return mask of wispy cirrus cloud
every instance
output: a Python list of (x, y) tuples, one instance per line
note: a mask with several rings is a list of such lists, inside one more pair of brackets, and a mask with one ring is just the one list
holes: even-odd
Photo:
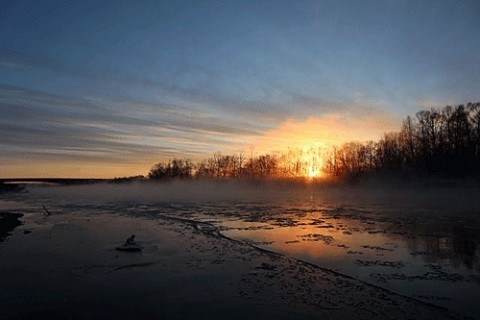
[(59, 154), (63, 152), (67, 155), (75, 151), (79, 156), (90, 157), (100, 160), (111, 161), (120, 158), (125, 158), (147, 154), (161, 157), (165, 150), (172, 150), (167, 154), (203, 153), (221, 148), (242, 136), (258, 134), (258, 128), (242, 121), (228, 120), (193, 110), (130, 100), (109, 100), (105, 98), (95, 100), (83, 98), (54, 95), (7, 86), (0, 86), (0, 109), (3, 115), (0, 121), (2, 136), (0, 140), (2, 146), (0, 157), (7, 158), (10, 150), (23, 148), (31, 153), (45, 154), (54, 151)]

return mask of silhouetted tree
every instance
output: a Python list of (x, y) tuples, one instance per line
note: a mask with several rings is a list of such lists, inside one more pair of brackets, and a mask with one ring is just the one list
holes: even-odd
[(214, 159), (208, 159), (203, 161), (197, 165), (196, 176), (198, 178), (215, 178), (216, 176), (216, 172)]
[(148, 175), (149, 179), (155, 180), (176, 179), (192, 179), (195, 166), (190, 160), (175, 159), (165, 163), (159, 163), (154, 166), (150, 171)]
[(471, 138), (473, 143), (472, 150), (476, 159), (480, 158), (480, 102), (476, 102), (478, 103), (469, 103), (467, 104), (467, 108), (469, 112), (469, 118), (472, 130)]
[(273, 155), (265, 154), (267, 155), (262, 155), (255, 158), (250, 158), (247, 162), (245, 167), (245, 171), (247, 176), (256, 177), (262, 177), (275, 176), (277, 173), (277, 159)]
[(416, 125), (410, 116), (406, 116), (408, 117), (403, 121), (402, 127), (400, 132), (401, 146), (402, 150), (401, 151), (404, 157), (403, 162), (410, 166), (415, 166), (415, 163), (417, 155), (417, 139), (415, 131), (416, 131), (415, 127)]

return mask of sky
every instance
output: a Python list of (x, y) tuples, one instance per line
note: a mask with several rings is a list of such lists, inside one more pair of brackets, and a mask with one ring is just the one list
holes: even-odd
[(480, 101), (480, 1), (219, 1), (99, 1), (93, 0), (71, 1), (60, 0), (30, 1), (1, 0), (0, 5), (0, 178), (51, 177), (107, 178), (144, 174), (156, 163), (179, 157), (200, 161), (219, 151), (226, 154), (244, 151), (257, 154), (313, 144), (332, 145), (352, 141), (378, 140), (386, 132), (399, 130), (402, 119), (422, 109)]

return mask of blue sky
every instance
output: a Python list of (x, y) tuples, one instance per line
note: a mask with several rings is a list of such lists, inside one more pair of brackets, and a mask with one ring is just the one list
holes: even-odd
[(317, 127), (309, 129), (320, 138), (338, 129), (332, 121), (349, 125), (351, 132), (340, 133), (339, 143), (353, 137), (373, 139), (400, 126), (401, 120), (421, 109), (480, 100), (480, 3), (476, 1), (18, 1), (3, 0), (0, 6), (0, 176), (86, 176), (107, 177), (145, 173), (156, 162), (178, 156), (199, 159), (209, 157), (215, 151), (234, 152), (260, 144), (263, 151), (274, 132), (280, 142), (285, 139), (279, 132), (295, 123), (300, 129), (303, 123), (316, 123)]

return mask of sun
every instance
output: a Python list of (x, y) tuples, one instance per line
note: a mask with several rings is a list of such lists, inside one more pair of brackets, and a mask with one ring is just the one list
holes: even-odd
[(275, 153), (279, 155), (278, 164), (282, 171), (282, 174), (289, 177), (303, 178), (313, 180), (326, 177), (324, 167), (330, 154), (331, 146), (343, 143), (346, 138), (344, 125), (335, 118), (331, 118), (327, 117), (322, 119), (310, 118), (304, 121), (288, 120), (283, 123), (276, 128), (267, 132), (256, 140), (252, 145), (252, 150), (261, 150), (261, 153)]
[(308, 169), (307, 176), (309, 178), (315, 178), (319, 176), (319, 174), (318, 169), (317, 169), (312, 166), (311, 165)]
[(310, 180), (320, 178), (322, 177), (323, 173), (321, 165), (317, 166), (310, 165), (306, 171), (304, 176)]
[(311, 179), (320, 177), (322, 172), (323, 162), (323, 150), (324, 150), (321, 146), (312, 144), (304, 144), (301, 149), (300, 159), (303, 164), (303, 170), (302, 175)]

